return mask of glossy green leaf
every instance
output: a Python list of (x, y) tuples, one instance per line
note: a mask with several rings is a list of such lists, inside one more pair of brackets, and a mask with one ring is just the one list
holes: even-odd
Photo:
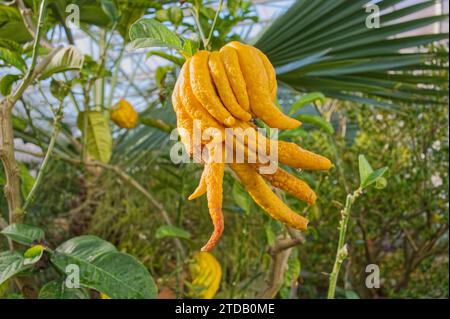
[(321, 116), (317, 115), (302, 114), (295, 117), (297, 119), (303, 123), (307, 123), (315, 126), (319, 128), (324, 130), (327, 133), (331, 135), (334, 134), (334, 129), (332, 125)]
[(27, 67), (27, 66), (20, 53), (13, 51), (9, 49), (0, 47), (0, 61), (2, 61), (7, 65), (13, 66), (20, 70), (20, 71), (25, 72)]
[(103, 10), (108, 16), (113, 23), (115, 23), (119, 21), (120, 15), (118, 8), (117, 8), (115, 3), (114, 0), (101, 0), (101, 6)]
[(363, 187), (363, 185), (364, 183), (373, 171), (373, 169), (372, 167), (364, 155), (359, 155), (359, 167), (360, 185), (362, 189)]
[(0, 82), (0, 92), (3, 96), (7, 96), (8, 95), (11, 93), (12, 87), (15, 82), (20, 79), (20, 76), (18, 75), (8, 74), (1, 77)]
[(161, 23), (154, 19), (142, 18), (133, 24), (130, 29), (131, 48), (135, 49), (151, 47), (165, 47), (180, 50), (182, 50), (182, 43), (180, 38), (174, 33)]
[(41, 289), (39, 293), (39, 299), (90, 299), (89, 290), (83, 287), (77, 288), (70, 288), (66, 287), (65, 280), (61, 279), (56, 279), (44, 285)]
[(15, 251), (6, 251), (0, 253), (0, 285), (6, 281), (24, 270), (28, 268), (28, 266), (24, 265), (24, 257), (19, 252)]
[(114, 299), (132, 299), (137, 298), (142, 299), (155, 298), (157, 291), (156, 285), (148, 271), (140, 262), (130, 255), (118, 252), (114, 246), (107, 242), (94, 236), (81, 236), (72, 239), (64, 243), (57, 248), (51, 258), (51, 262), (64, 273), (67, 266), (71, 264), (77, 265), (80, 269), (80, 285), (89, 288), (94, 289), (109, 296)]
[(361, 185), (361, 188), (364, 189), (380, 180), (384, 174), (385, 174), (388, 169), (389, 168), (384, 167), (374, 171), (365, 179)]
[(158, 228), (155, 233), (155, 237), (156, 239), (160, 239), (168, 237), (175, 237), (179, 238), (188, 239), (190, 238), (190, 233), (185, 230), (178, 227), (167, 225)]
[(42, 245), (38, 244), (31, 247), (27, 250), (25, 251), (24, 256), (24, 265), (30, 265), (34, 264), (40, 260), (46, 248)]
[(11, 224), (2, 230), (0, 233), (4, 235), (14, 241), (23, 245), (31, 246), (35, 243), (44, 240), (44, 231), (38, 227), (21, 224)]
[(315, 102), (318, 103), (319, 106), (324, 104), (325, 102), (325, 96), (320, 92), (313, 92), (303, 96), (298, 100), (290, 107), (289, 114), (290, 115), (294, 114), (296, 111), (304, 107), (305, 106)]

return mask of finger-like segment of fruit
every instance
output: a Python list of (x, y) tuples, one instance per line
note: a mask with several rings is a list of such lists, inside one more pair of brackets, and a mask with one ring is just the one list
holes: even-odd
[(188, 153), (192, 155), (194, 152), (194, 148), (192, 136), (193, 134), (193, 121), (189, 114), (188, 114), (183, 106), (182, 101), (179, 94), (179, 83), (177, 80), (172, 96), (172, 103), (174, 110), (176, 114), (177, 122), (177, 127), (181, 142), (183, 143)]
[[(207, 190), (207, 199), (210, 216), (214, 226), (214, 230), (208, 242), (202, 247), (201, 251), (211, 251), (216, 245), (223, 232), (224, 226), (224, 220), (222, 211), (223, 187), (224, 165), (225, 167), (224, 160), (218, 162), (210, 159), (206, 165), (206, 173), (205, 178)], [(214, 148), (210, 148), (211, 159), (214, 158)]]
[(190, 69), (190, 80), (193, 92), (198, 101), (203, 105), (213, 117), (221, 123), (227, 126), (233, 126), (235, 119), (225, 107), (217, 95), (208, 67), (208, 63), (210, 52), (202, 50), (195, 54), (191, 59), (189, 67)]
[(266, 124), (273, 128), (286, 129), (293, 129), (302, 124), (297, 120), (289, 117), (282, 113), (278, 107), (273, 102), (269, 88), (268, 79), (263, 63), (256, 52), (249, 47), (238, 42), (234, 41), (227, 45), (236, 49), (238, 54), (241, 67), (247, 87), (251, 111), (258, 117), (262, 119)]
[(277, 95), (277, 85), (276, 74), (275, 69), (272, 64), (268, 58), (263, 52), (258, 49), (254, 47), (250, 47), (253, 48), (261, 60), (264, 66), (269, 82), (269, 87), (271, 94), (272, 100), (275, 100)]
[(219, 289), (222, 275), (222, 271), (221, 266), (217, 259), (210, 253), (206, 252), (200, 252), (195, 254), (193, 263), (188, 266), (190, 270), (192, 279), (192, 286), (203, 287), (203, 290), (193, 290), (191, 294), (194, 298), (210, 299), (214, 297)]
[(301, 230), (306, 230), (307, 228), (308, 220), (294, 212), (287, 206), (283, 202), (270, 188), (264, 180), (262, 176), (257, 173), (249, 164), (230, 164), (231, 169), (234, 171), (245, 187), (247, 191), (258, 205), (266, 211), (273, 218), (286, 224), (291, 227)]
[(205, 109), (193, 94), (191, 85), (190, 80), (190, 60), (187, 60), (181, 69), (180, 74), (178, 79), (179, 83), (179, 92), (183, 105), (185, 109), (193, 119), (199, 120), (201, 125), (202, 131), (206, 130), (210, 128), (214, 128), (220, 130), (224, 138), (225, 135), (223, 126)]
[[(287, 192), (300, 200), (305, 202), (309, 205), (314, 205), (316, 201), (317, 197), (315, 193), (309, 186), (307, 183), (284, 170), (279, 167), (274, 174), (265, 174), (259, 173), (275, 187)], [(258, 170), (258, 164), (253, 167)]]
[(209, 62), (208, 62), (211, 74), (218, 93), (223, 103), (230, 113), (235, 117), (241, 120), (246, 121), (250, 121), (252, 117), (251, 114), (244, 110), (239, 104), (235, 96), (231, 87), (223, 64), (220, 58), (219, 52), (216, 51), (211, 53), (209, 57)]
[(220, 57), (224, 65), (227, 76), (233, 91), (239, 104), (244, 110), (249, 111), (250, 109), (249, 100), (246, 83), (240, 67), (238, 55), (234, 48), (225, 46), (219, 50)]
[[(308, 170), (329, 170), (332, 166), (331, 161), (325, 157), (306, 150), (294, 143), (290, 142), (271, 140), (267, 138), (254, 127), (250, 124), (242, 121), (237, 121), (235, 126), (244, 129), (251, 129), (255, 130), (256, 139), (250, 139), (245, 141), (245, 145), (252, 151), (259, 154), (267, 154), (266, 158), (269, 158), (271, 154), (271, 147), (270, 143), (276, 143), (278, 155), (278, 162), (294, 168), (298, 168)], [(258, 152), (259, 145), (265, 145), (266, 147), (265, 152)]]
[(206, 177), (206, 170), (207, 172), (206, 164), (205, 166), (200, 179), (199, 184), (192, 194), (188, 197), (188, 200), (193, 200), (202, 196), (207, 192)]
[(331, 161), (325, 157), (306, 150), (302, 148), (295, 143), (282, 141), (278, 141), (278, 153), (279, 161), (284, 164), (293, 168), (298, 168), (308, 170), (327, 170), (331, 169), (332, 165)]

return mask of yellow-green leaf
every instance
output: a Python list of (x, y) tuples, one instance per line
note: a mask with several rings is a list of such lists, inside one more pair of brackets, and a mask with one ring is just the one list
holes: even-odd
[(80, 112), (77, 122), (79, 128), (83, 134), (83, 139), (86, 143), (85, 147), (88, 154), (97, 160), (107, 164), (111, 158), (112, 150), (112, 137), (108, 121), (104, 113), (99, 111), (88, 111), (86, 112)]

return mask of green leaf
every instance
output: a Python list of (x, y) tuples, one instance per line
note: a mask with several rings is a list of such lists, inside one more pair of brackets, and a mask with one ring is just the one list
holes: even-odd
[(360, 298), (356, 292), (352, 290), (345, 290), (345, 295), (346, 299), (360, 299)]
[(181, 8), (177, 6), (173, 6), (169, 8), (168, 13), (168, 17), (171, 22), (176, 26), (180, 25), (182, 21), (183, 17), (183, 12)]
[(162, 22), (170, 20), (169, 19), (169, 14), (168, 10), (162, 9), (155, 11), (155, 17), (158, 21)]
[(83, 287), (79, 288), (66, 288), (65, 280), (61, 279), (56, 279), (44, 285), (41, 289), (39, 293), (39, 299), (90, 299), (89, 290)]
[(23, 49), (20, 43), (17, 42), (9, 39), (4, 39), (0, 38), (0, 47), (6, 48), (12, 51), (18, 52), (19, 53), (23, 53)]
[(156, 84), (158, 87), (162, 87), (164, 83), (164, 79), (165, 79), (167, 73), (171, 71), (173, 68), (172, 64), (167, 66), (158, 66), (156, 70), (155, 71), (155, 80)]
[(39, 79), (41, 80), (49, 77), (56, 73), (64, 72), (69, 71), (76, 71), (81, 70), (84, 62), (84, 56), (82, 52), (78, 50), (74, 45), (70, 45), (57, 52), (53, 57), (50, 62), (45, 69)]
[(119, 11), (115, 4), (114, 0), (101, 0), (101, 6), (103, 10), (108, 16), (113, 23), (115, 23), (119, 21), (120, 15)]
[(4, 235), (14, 241), (23, 245), (30, 246), (37, 242), (41, 242), (44, 238), (44, 231), (38, 227), (21, 224), (11, 224), (2, 230), (0, 233)]
[(151, 51), (147, 53), (147, 58), (149, 58), (153, 56), (157, 56), (163, 58), (176, 64), (180, 66), (182, 66), (185, 61), (185, 59), (181, 57), (174, 55), (168, 53), (163, 51)]
[[(276, 68), (279, 82), (297, 91), (306, 92), (320, 91), (327, 97), (350, 101), (364, 100), (366, 104), (382, 107), (393, 108), (401, 95), (409, 93), (407, 89), (394, 87), (386, 87), (380, 83), (350, 80), (345, 77), (358, 75), (361, 79), (372, 80), (373, 73), (377, 72), (381, 78), (388, 78), (393, 74), (404, 77), (404, 82), (412, 82), (429, 87), (431, 82), (424, 79), (417, 79), (422, 70), (437, 66), (437, 64), (445, 65), (446, 58), (438, 57), (434, 54), (413, 54), (409, 52), (420, 52), (429, 45), (448, 38), (448, 33), (422, 34), (422, 28), (448, 19), (448, 15), (431, 15), (425, 16), (420, 12), (435, 5), (436, 1), (423, 1), (418, 4), (414, 1), (392, 0), (376, 1), (381, 13), (380, 20), (382, 24), (380, 28), (374, 29), (367, 28), (365, 22), (368, 16), (363, 7), (372, 1), (366, 0), (341, 0), (337, 1), (321, 0), (307, 1), (292, 1), (292, 6), (280, 16), (259, 36), (255, 45), (265, 53)], [(431, 97), (440, 89), (436, 86), (419, 94), (425, 98)], [(417, 100), (414, 96), (409, 99), (401, 99), (402, 104), (414, 105)], [(369, 95), (367, 91), (376, 92), (376, 95)], [(420, 35), (403, 36), (407, 33)]]
[(182, 50), (182, 43), (180, 38), (174, 33), (161, 23), (154, 19), (142, 18), (133, 24), (130, 29), (131, 48), (135, 49), (151, 47), (165, 47), (173, 49)]
[[(86, 141), (86, 147), (88, 154), (95, 158), (95, 159), (104, 163), (108, 163), (111, 157), (112, 151), (112, 137), (108, 121), (104, 113), (99, 111), (89, 111), (85, 112), (80, 112), (77, 121), (78, 128), (81, 130)], [(86, 132), (84, 131), (86, 127)]]
[(387, 179), (383, 177), (382, 177), (378, 179), (377, 180), (375, 184), (375, 188), (378, 189), (382, 189), (386, 188), (387, 184)]
[(69, 240), (58, 247), (55, 251), (51, 258), (51, 262), (60, 270), (64, 273), (67, 266), (71, 264), (77, 265), (80, 269), (80, 285), (84, 287), (94, 289), (115, 299), (132, 299), (136, 298), (145, 299), (155, 298), (157, 291), (156, 285), (148, 271), (140, 262), (130, 255), (118, 252), (114, 246), (107, 242), (95, 236), (81, 236)]
[(18, 80), (20, 79), (20, 76), (19, 75), (7, 74), (8, 75), (4, 75), (0, 80), (0, 93), (4, 96), (6, 96), (10, 94), (12, 89), (13, 84)]
[(226, 3), (227, 8), (230, 13), (232, 16), (236, 16), (237, 11), (239, 7), (241, 1), (239, 0), (228, 0)]
[(8, 289), (9, 289), (10, 281), (6, 280), (8, 281), (6, 281), (2, 284), (0, 286), (0, 299), (3, 299)]
[(27, 126), (28, 124), (27, 120), (24, 119), (13, 115), (13, 128), (16, 130), (24, 130)]
[(361, 189), (364, 183), (372, 172), (373, 172), (373, 169), (369, 163), (364, 155), (359, 155), (359, 165), (360, 185)]
[(302, 108), (305, 106), (317, 101), (320, 102), (319, 106), (325, 103), (325, 97), (322, 93), (318, 92), (313, 92), (303, 96), (296, 102), (292, 105), (290, 109), (289, 114), (290, 115), (294, 114), (297, 110)]
[(0, 285), (6, 281), (24, 270), (29, 267), (24, 265), (24, 257), (19, 252), (15, 251), (6, 251), (0, 253)]
[(174, 226), (166, 225), (158, 228), (155, 233), (155, 237), (156, 239), (160, 239), (168, 237), (175, 237), (179, 238), (188, 239), (190, 238), (190, 233), (183, 229)]
[(19, 163), (20, 176), (21, 182), (21, 189), (22, 195), (25, 199), (26, 198), (31, 190), (35, 183), (35, 178), (30, 174), (28, 169), (27, 166), (22, 163)]
[(306, 123), (311, 124), (318, 127), (322, 129), (329, 134), (332, 135), (334, 134), (334, 129), (332, 125), (321, 116), (317, 115), (302, 114), (295, 117), (297, 119), (303, 123)]
[(25, 251), (24, 256), (25, 257), (24, 261), (24, 265), (30, 265), (34, 264), (40, 260), (45, 250), (45, 247), (42, 245), (38, 244), (29, 248), (29, 249)]
[(63, 101), (64, 99), (69, 93), (70, 86), (65, 82), (63, 81), (52, 79), (51, 83), (50, 84), (50, 91), (53, 96), (60, 101)]
[(5, 64), (16, 67), (18, 69), (23, 72), (25, 72), (27, 68), (27, 66), (20, 53), (13, 51), (9, 49), (0, 47), (0, 61), (4, 61)]
[(382, 179), (382, 175), (384, 175), (388, 169), (387, 167), (382, 167), (384, 168), (381, 168), (372, 172), (364, 181), (361, 186), (362, 189), (366, 188), (374, 183), (376, 183), (381, 177)]
[(187, 38), (183, 38), (183, 48), (181, 53), (185, 58), (189, 58), (193, 56), (194, 54), (198, 52), (199, 48), (199, 42)]

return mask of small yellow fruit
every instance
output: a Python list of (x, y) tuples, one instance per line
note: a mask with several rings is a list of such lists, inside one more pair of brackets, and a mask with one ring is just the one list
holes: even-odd
[(103, 293), (100, 293), (100, 299), (113, 299), (107, 295)]
[(192, 280), (192, 289), (191, 293), (192, 297), (196, 298), (207, 299), (212, 299), (216, 294), (219, 288), (221, 280), (222, 275), (222, 271), (220, 263), (217, 260), (211, 253), (205, 252), (198, 252), (194, 257), (194, 263), (190, 264), (190, 269)]
[(113, 122), (120, 127), (130, 129), (136, 127), (138, 119), (138, 114), (130, 103), (124, 99), (120, 99), (119, 102), (112, 107), (110, 115)]

